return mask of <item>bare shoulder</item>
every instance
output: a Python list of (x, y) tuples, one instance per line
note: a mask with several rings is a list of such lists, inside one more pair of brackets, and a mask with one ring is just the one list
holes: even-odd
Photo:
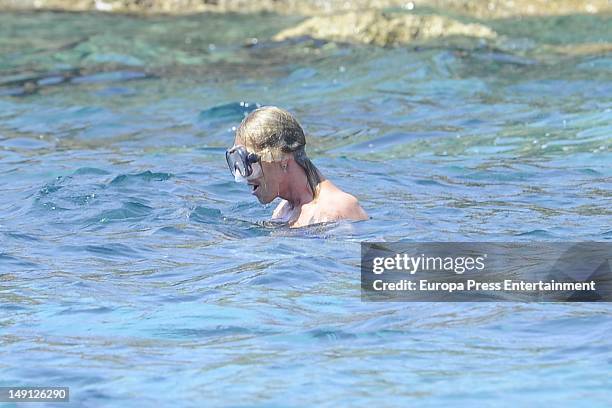
[(354, 196), (341, 190), (333, 185), (331, 188), (327, 189), (326, 193), (322, 196), (321, 205), (323, 208), (323, 212), (327, 214), (330, 219), (339, 220), (339, 219), (364, 220), (369, 218), (367, 214), (360, 205), (358, 199)]
[(338, 204), (336, 204), (336, 207), (342, 217), (340, 218), (344, 218), (356, 220), (364, 220), (369, 218), (359, 203), (358, 199), (354, 196), (346, 192), (342, 192), (342, 197), (338, 199)]

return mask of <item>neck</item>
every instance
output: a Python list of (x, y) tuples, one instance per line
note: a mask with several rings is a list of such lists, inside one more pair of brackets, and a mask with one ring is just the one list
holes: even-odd
[(282, 184), (282, 188), (280, 192), (280, 197), (288, 201), (288, 202), (292, 208), (300, 208), (301, 206), (310, 202), (314, 199), (314, 196), (307, 179), (305, 171), (298, 164), (293, 161), (290, 161), (287, 170), (287, 176)]

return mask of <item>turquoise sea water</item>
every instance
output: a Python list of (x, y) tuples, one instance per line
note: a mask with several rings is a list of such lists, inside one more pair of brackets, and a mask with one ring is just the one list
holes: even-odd
[[(56, 406), (118, 407), (169, 406), (532, 406), (537, 405), (609, 406), (612, 401), (612, 309), (608, 304), (432, 303), (365, 303), (359, 299), (359, 242), (366, 240), (447, 241), (607, 241), (612, 239), (612, 54), (561, 56), (543, 47), (612, 40), (605, 17), (589, 16), (547, 18), (543, 29), (531, 20), (500, 20), (490, 24), (507, 38), (497, 47), (466, 41), (390, 49), (332, 44), (304, 39), (280, 43), (268, 41), (274, 33), (300, 19), (270, 15), (145, 18), (88, 14), (4, 14), (0, 19), (0, 386), (70, 386), (72, 402)], [(296, 230), (265, 224), (274, 207), (262, 207), (243, 185), (234, 183), (224, 161), (224, 149), (233, 142), (232, 128), (256, 105), (275, 104), (294, 112), (308, 133), (308, 152), (327, 178), (359, 198), (372, 220)]]

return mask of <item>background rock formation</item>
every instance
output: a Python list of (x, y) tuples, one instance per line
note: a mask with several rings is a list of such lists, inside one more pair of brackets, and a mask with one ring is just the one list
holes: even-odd
[[(554, 16), (599, 14), (604, 22), (612, 13), (612, 1), (606, 0), (289, 0), (0, 0), (0, 10), (23, 10), (99, 11), (113, 13), (158, 14), (187, 14), (205, 12), (226, 13), (252, 13), (269, 12), (294, 16), (304, 16), (305, 20), (292, 27), (285, 27), (272, 38), (279, 40), (307, 36), (321, 40), (391, 46), (450, 37), (472, 37), (489, 40), (497, 38), (503, 42), (504, 34), (497, 26), (511, 19), (520, 20), (532, 33), (534, 27), (549, 23)], [(610, 43), (599, 41), (583, 44), (582, 51), (608, 52)], [(556, 47), (551, 40), (551, 49), (562, 54), (573, 54), (576, 47)]]
[(293, 37), (308, 36), (318, 39), (345, 42), (354, 42), (384, 46), (406, 44), (416, 40), (425, 40), (451, 36), (464, 36), (484, 38), (494, 38), (497, 34), (487, 27), (479, 24), (465, 24), (458, 21), (437, 15), (387, 14), (375, 11), (366, 11), (364, 12), (349, 12), (327, 16), (316, 16), (308, 19), (297, 26), (282, 31), (275, 36), (274, 40), (283, 40)]
[(199, 12), (232, 12), (247, 13), (263, 11), (290, 14), (296, 14), (308, 16), (350, 11), (373, 9), (379, 10), (392, 7), (400, 7), (410, 10), (422, 7), (429, 7), (473, 17), (486, 19), (491, 18), (503, 18), (517, 16), (534, 16), (557, 15), (580, 13), (612, 13), (612, 3), (606, 0), (411, 0), (243, 0), (0, 0), (0, 10), (29, 10), (44, 9), (78, 11), (94, 10), (112, 12), (163, 13), (185, 14)]

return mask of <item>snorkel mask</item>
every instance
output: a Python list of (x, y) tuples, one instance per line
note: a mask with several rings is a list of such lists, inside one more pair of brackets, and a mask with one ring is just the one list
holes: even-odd
[(226, 160), (229, 168), (236, 182), (246, 182), (247, 178), (254, 176), (258, 176), (259, 171), (254, 170), (260, 170), (259, 165), (255, 169), (253, 165), (257, 163), (261, 160), (260, 156), (252, 152), (248, 152), (244, 146), (236, 145), (226, 151)]

